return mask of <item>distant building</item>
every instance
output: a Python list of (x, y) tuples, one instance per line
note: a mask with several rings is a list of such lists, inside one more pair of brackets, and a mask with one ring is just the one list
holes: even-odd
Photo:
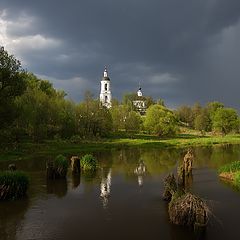
[(144, 115), (146, 112), (147, 106), (146, 108), (146, 103), (144, 99), (141, 87), (139, 85), (139, 88), (137, 92), (137, 99), (133, 101), (133, 104), (136, 110), (142, 115)]
[(105, 67), (105, 68), (101, 82), (100, 97), (100, 101), (104, 107), (111, 108), (111, 102), (112, 98), (110, 84), (110, 79), (108, 75), (107, 67)]

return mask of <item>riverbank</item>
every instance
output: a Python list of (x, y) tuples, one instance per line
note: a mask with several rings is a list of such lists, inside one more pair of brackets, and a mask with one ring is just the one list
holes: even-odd
[(240, 136), (239, 134), (223, 136), (202, 136), (190, 134), (180, 134), (173, 138), (165, 138), (165, 139), (150, 135), (145, 135), (135, 134), (137, 135), (125, 136), (113, 136), (108, 139), (103, 139), (96, 141), (84, 141), (76, 143), (71, 142), (66, 140), (57, 140), (45, 141), (41, 143), (37, 143), (25, 142), (18, 145), (13, 148), (6, 149), (0, 152), (0, 161), (14, 160), (12, 161), (27, 159), (37, 155), (52, 155), (54, 156), (61, 153), (66, 155), (77, 154), (81, 152), (90, 152), (101, 151), (111, 149), (118, 149), (131, 147), (150, 148), (181, 148), (199, 146), (209, 146), (219, 144), (240, 144)]

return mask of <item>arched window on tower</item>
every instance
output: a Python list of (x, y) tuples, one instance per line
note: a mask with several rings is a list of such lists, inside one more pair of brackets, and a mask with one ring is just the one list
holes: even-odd
[(105, 85), (105, 91), (107, 91), (107, 82)]
[(107, 103), (108, 99), (107, 95), (106, 97), (105, 95), (105, 103)]

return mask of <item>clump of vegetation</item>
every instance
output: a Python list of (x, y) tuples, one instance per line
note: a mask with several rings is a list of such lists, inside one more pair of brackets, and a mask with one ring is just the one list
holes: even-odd
[(234, 183), (236, 186), (240, 186), (240, 171), (239, 171), (235, 173), (234, 178)]
[(194, 156), (191, 150), (188, 150), (187, 154), (185, 155), (183, 163), (178, 170), (177, 182), (174, 174), (169, 174), (164, 180), (164, 186), (165, 188), (163, 196), (165, 200), (169, 201), (168, 210), (170, 220), (173, 224), (185, 226), (194, 227), (194, 231), (204, 230), (207, 224), (210, 215), (210, 211), (205, 201), (189, 192), (188, 191), (188, 186), (187, 182), (192, 179), (192, 165)]
[(68, 162), (66, 158), (62, 155), (58, 155), (55, 159), (56, 160), (47, 162), (46, 166), (47, 168), (47, 178), (50, 179), (66, 178), (67, 173), (68, 169)]
[(174, 174), (169, 174), (164, 180), (164, 188), (163, 199), (167, 201), (171, 201), (172, 197), (175, 193), (177, 190), (177, 185), (176, 180)]
[(169, 211), (168, 209), (170, 220), (171, 222), (177, 225), (187, 226), (198, 227), (205, 227), (208, 221), (210, 211), (206, 203), (200, 198), (190, 193), (186, 193), (182, 195), (175, 193), (179, 196), (175, 197), (174, 195), (169, 205)]
[(94, 158), (92, 154), (87, 154), (83, 156), (81, 160), (81, 167), (85, 172), (85, 170), (88, 171), (88, 170), (92, 171), (96, 170), (97, 166), (97, 162), (95, 158)]
[(218, 172), (220, 173), (218, 174), (225, 173), (231, 173), (229, 172), (233, 173), (239, 171), (240, 171), (240, 161), (235, 161), (231, 163), (223, 166), (219, 168)]
[(24, 173), (19, 171), (2, 171), (4, 172), (0, 172), (0, 200), (14, 200), (19, 199), (25, 196), (29, 185), (29, 180), (28, 176)]
[(146, 113), (146, 115), (144, 123), (144, 129), (150, 133), (155, 134), (159, 136), (174, 136), (179, 131), (177, 118), (176, 117), (174, 113), (165, 107), (161, 105), (156, 104), (149, 107)]
[(67, 174), (68, 166), (68, 162), (66, 158), (62, 155), (59, 155), (55, 158), (54, 163), (54, 167), (56, 171), (56, 173), (59, 177), (60, 178), (65, 178)]
[(218, 172), (220, 177), (225, 180), (232, 182), (235, 186), (240, 187), (240, 161), (235, 161), (231, 163), (223, 166), (219, 168)]

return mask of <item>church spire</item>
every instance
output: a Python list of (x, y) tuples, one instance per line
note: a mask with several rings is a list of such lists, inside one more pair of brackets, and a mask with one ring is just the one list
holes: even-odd
[(108, 74), (107, 67), (106, 65), (104, 71), (103, 76), (104, 78), (108, 78)]
[(143, 95), (141, 89), (140, 80), (139, 82), (139, 88), (137, 92), (138, 97), (142, 97)]

